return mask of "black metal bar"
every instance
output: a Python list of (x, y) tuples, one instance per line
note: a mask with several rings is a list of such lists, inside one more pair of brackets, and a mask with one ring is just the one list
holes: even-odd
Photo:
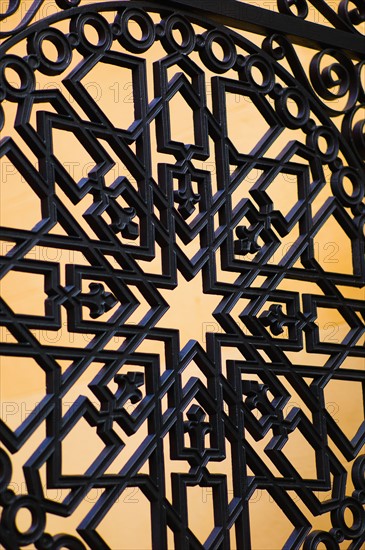
[(211, 19), (217, 23), (266, 36), (269, 33), (277, 32), (282, 33), (294, 43), (319, 50), (330, 47), (340, 48), (362, 58), (365, 54), (365, 38), (358, 34), (354, 34), (315, 23), (286, 15), (235, 0), (202, 0), (198, 2), (194, 0), (165, 0), (166, 7), (173, 7), (185, 10), (189, 9), (190, 13)]
[[(0, 353), (11, 367), (14, 387), (21, 378), (17, 362), (30, 360), (42, 379), (39, 402), (14, 431), (9, 421), (19, 400), (0, 412), (0, 547), (11, 550), (32, 546), (40, 550), (113, 550), (101, 523), (120, 497), (128, 503), (128, 490), (141, 491), (151, 506), (151, 539), (148, 548), (167, 550), (169, 529), (176, 549), (230, 550), (233, 529), (237, 550), (257, 548), (250, 514), (254, 491), (267, 491), (293, 528), (282, 549), (316, 550), (320, 544), (335, 550), (344, 539), (355, 550), (365, 541), (364, 455), (365, 422), (360, 422), (351, 439), (337, 413), (327, 391), (332, 380), (365, 389), (365, 372), (355, 361), (364, 358), (365, 302), (360, 299), (365, 280), (364, 235), (364, 121), (358, 120), (365, 101), (359, 59), (365, 51), (364, 40), (354, 28), (365, 16), (360, 0), (342, 1), (337, 14), (321, 0), (278, 0), (280, 14), (233, 0), (114, 1), (79, 5), (78, 0), (55, 0), (56, 14), (42, 19), (41, 0), (37, 1), (16, 27), (0, 33), (0, 121), (12, 130), (0, 143), (4, 190), (17, 191), (6, 202), (21, 201), (23, 192), (39, 205), (37, 223), (23, 226), (16, 212), (1, 230), (0, 279), (20, 276), (44, 278), (38, 314), (26, 313), (7, 292), (0, 300)], [(66, 449), (64, 441), (83, 419), (103, 446), (84, 468), (76, 462), (72, 475), (63, 470), (70, 452), (87, 454), (81, 445)], [(199, 487), (209, 491), (213, 512), (211, 531), (204, 543), (190, 519), (194, 512), (188, 490)], [(85, 517), (80, 509), (80, 524), (68, 534), (48, 534), (47, 515), (69, 517), (93, 489), (103, 489)], [(298, 435), (306, 440), (316, 467), (309, 475), (287, 450)], [(214, 310), (194, 309), (195, 298), (181, 280), (201, 282), (201, 292), (215, 298)], [(87, 79), (98, 65), (101, 91), (113, 90), (114, 109), (103, 110), (109, 98), (91, 97)], [(69, 170), (57, 141), (61, 131), (73, 165), (80, 156), (91, 160), (83, 177)], [(21, 495), (13, 492), (12, 456), (19, 451), (24, 460)], [(131, 119), (117, 115), (121, 86), (127, 74)], [(180, 122), (191, 117), (192, 134), (188, 137), (177, 127), (175, 98), (186, 103)], [(217, 323), (213, 326), (201, 321), (202, 334), (183, 332), (202, 313)], [(305, 21), (310, 3), (334, 28)], [(179, 284), (185, 295), (173, 318), (165, 316)], [(31, 514), (31, 526), (25, 533), (18, 529), (18, 512), (24, 508)], [(328, 513), (329, 531), (317, 531), (311, 517)], [(340, 270), (338, 232), (352, 269)], [(311, 58), (308, 71), (293, 44), (304, 44)], [(46, 488), (68, 490), (63, 502), (54, 501)], [(42, 43), (49, 41), (57, 48), (57, 58), (49, 58)], [(238, 136), (233, 130), (229, 99), (242, 102), (233, 110)], [(30, 450), (29, 438), (42, 428), (44, 434)], [(21, 0), (10, 1), (7, 16), (20, 9)], [(17, 74), (19, 87), (10, 82), (9, 69)], [(92, 26), (99, 39), (91, 41), (86, 30)], [(131, 21), (141, 28), (139, 39), (129, 26)], [(119, 525), (133, 530), (122, 512)], [(237, 28), (265, 36), (258, 41)], [(353, 513), (352, 527), (344, 520), (347, 511)], [(315, 492), (332, 492), (325, 502)], [(299, 16), (289, 16), (292, 8), (295, 3)], [(71, 388), (77, 399), (68, 403)], [(352, 469), (352, 484), (345, 483)]]

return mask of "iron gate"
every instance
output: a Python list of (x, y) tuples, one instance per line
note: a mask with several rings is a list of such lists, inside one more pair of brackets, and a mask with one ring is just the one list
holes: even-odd
[[(265, 492), (291, 526), (281, 548), (313, 550), (317, 548), (361, 550), (365, 543), (365, 488), (364, 421), (351, 417), (352, 434), (343, 429), (328, 388), (336, 387), (359, 405), (364, 386), (364, 101), (365, 3), (361, 1), (280, 0), (276, 2), (200, 1), (94, 1), (59, 0), (55, 2), (8, 0), (2, 14), (0, 72), (2, 185), (10, 201), (3, 204), (1, 271), (4, 291), (0, 309), (2, 338), (0, 452), (0, 540), (4, 548), (126, 550), (126, 542), (114, 547), (100, 526), (116, 503), (138, 491), (151, 512), (140, 528), (152, 530), (149, 548), (260, 549), (251, 538), (253, 502)], [(212, 501), (212, 526), (203, 538), (193, 529), (190, 493), (196, 487)], [(186, 322), (194, 324), (192, 284), (201, 286), (209, 311), (200, 337), (185, 338)], [(8, 380), (12, 391), (39, 380), (40, 402), (19, 414), (20, 401), (9, 401), (4, 392)], [(41, 281), (37, 309), (26, 308), (29, 292), (16, 308), (11, 302), (29, 279)], [(308, 447), (314, 466), (310, 476), (288, 451), (292, 442)], [(88, 456), (87, 437), (74, 438), (70, 449), (65, 443), (80, 424), (98, 439), (98, 453)], [(115, 75), (107, 99), (99, 93), (107, 74)], [(81, 471), (65, 471), (65, 464), (79, 461), (80, 454), (86, 462)], [(184, 291), (170, 318), (165, 316), (180, 287)], [(24, 511), (31, 517), (25, 529), (18, 520)], [(79, 150), (87, 160), (78, 174)], [(327, 518), (327, 527), (316, 527), (317, 518)], [(333, 236), (334, 227), (340, 235), (340, 246)]]

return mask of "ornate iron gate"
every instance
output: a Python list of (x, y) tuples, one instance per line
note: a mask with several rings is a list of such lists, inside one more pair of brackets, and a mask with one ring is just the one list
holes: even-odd
[[(17, 193), (3, 211), (13, 213), (2, 221), (1, 379), (2, 393), (9, 378), (12, 389), (40, 378), (42, 394), (38, 404), (18, 417), (20, 404), (1, 395), (0, 452), (0, 542), (5, 549), (129, 549), (123, 539), (114, 547), (100, 526), (119, 499), (137, 489), (150, 509), (151, 548), (261, 549), (251, 539), (253, 501), (265, 492), (292, 526), (280, 546), (288, 549), (365, 548), (365, 487), (364, 422), (352, 419), (353, 434), (343, 430), (327, 388), (340, 385), (339, 395), (351, 392), (358, 401), (364, 389), (364, 103), (364, 1), (282, 0), (275, 2), (202, 1), (54, 2), (8, 0), (3, 17), (0, 66), (2, 181), (5, 193)], [(183, 340), (179, 324), (193, 309), (190, 283), (203, 285), (203, 299), (214, 306), (199, 337)], [(13, 307), (7, 296), (8, 282), (21, 286), (29, 277), (41, 281), (41, 311)], [(212, 527), (202, 539), (192, 527), (190, 490), (200, 487), (212, 501)], [(77, 461), (89, 439), (72, 439), (71, 459), (66, 457), (66, 441), (81, 422), (101, 445), (81, 471), (65, 471), (66, 461)], [(309, 446), (314, 470), (308, 476), (288, 453), (292, 442)], [(185, 289), (172, 323), (165, 321), (169, 304), (181, 286)], [(107, 88), (115, 103), (100, 96), (103, 80), (111, 69), (115, 79)], [(177, 110), (183, 112), (192, 139), (184, 139), (185, 126), (172, 122)], [(25, 214), (16, 214), (24, 193), (31, 198)], [(77, 173), (80, 150), (88, 158), (84, 174)], [(25, 529), (18, 518), (27, 510), (31, 521)], [(327, 527), (316, 527), (317, 518), (327, 517)], [(88, 495), (97, 489), (97, 497), (84, 508)], [(334, 226), (341, 233), (340, 246), (332, 234)], [(89, 376), (83, 393), (78, 383)], [(335, 255), (347, 250), (347, 262)], [(17, 485), (14, 470), (25, 482)], [(253, 124), (244, 124), (249, 111)]]

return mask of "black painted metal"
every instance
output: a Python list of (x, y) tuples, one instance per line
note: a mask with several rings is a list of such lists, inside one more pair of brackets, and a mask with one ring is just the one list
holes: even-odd
[[(83, 5), (77, 0), (58, 0), (59, 12), (37, 22), (35, 17), (43, 2), (36, 2), (17, 28), (1, 32), (0, 86), (5, 118), (9, 104), (16, 104), (16, 137), (3, 137), (0, 146), (1, 155), (14, 165), (41, 202), (43, 219), (30, 231), (3, 226), (0, 238), (16, 244), (1, 260), (2, 276), (16, 270), (45, 276), (45, 316), (16, 314), (3, 299), (0, 308), (0, 322), (13, 336), (15, 343), (1, 343), (2, 356), (33, 358), (46, 375), (45, 398), (15, 431), (0, 422), (0, 463), (1, 545), (12, 550), (34, 546), (39, 549), (110, 549), (98, 532), (98, 525), (121, 494), (129, 487), (139, 487), (151, 504), (152, 548), (167, 549), (167, 526), (173, 531), (175, 548), (230, 548), (230, 530), (235, 529), (237, 549), (251, 549), (249, 504), (255, 489), (267, 490), (294, 527), (283, 548), (313, 550), (322, 542), (329, 549), (362, 549), (365, 543), (365, 489), (364, 422), (350, 440), (326, 409), (325, 388), (331, 380), (364, 384), (364, 369), (342, 368), (348, 357), (364, 357), (364, 301), (346, 298), (345, 287), (364, 288), (364, 115), (364, 89), (361, 78), (364, 39), (357, 31), (364, 22), (364, 2), (341, 2), (337, 13), (321, 0), (278, 1), (280, 14), (235, 1), (106, 2)], [(163, 329), (156, 325), (169, 307), (159, 290), (176, 288), (178, 271), (188, 280), (201, 276), (204, 292), (222, 297), (214, 313), (222, 332), (206, 334), (206, 348), (192, 340), (181, 350), (178, 327)], [(99, 62), (132, 70), (135, 123), (128, 128), (116, 127), (83, 87), (82, 79)], [(232, 142), (227, 124), (226, 95), (230, 92), (249, 99), (270, 128), (252, 151), (239, 151)], [(106, 448), (87, 471), (74, 476), (62, 474), (62, 441), (82, 417), (94, 429)], [(332, 215), (351, 240), (353, 274), (326, 271), (314, 251), (315, 237)], [(96, 164), (85, 179), (73, 181), (52, 149), (54, 128), (74, 135)], [(188, 527), (187, 488), (196, 486), (212, 488), (215, 528), (203, 546)], [(106, 489), (78, 527), (79, 536), (48, 534), (46, 517), (71, 515), (92, 488)], [(285, 444), (298, 429), (315, 452), (317, 476), (305, 480), (285, 456)], [(169, 104), (179, 92), (193, 111), (195, 142), (187, 145), (171, 134)], [(23, 465), (27, 494), (13, 493), (11, 458), (45, 422), (46, 438)], [(67, 264), (65, 285), (60, 283), (60, 263), (24, 258), (36, 246), (82, 252), (89, 265)], [(350, 328), (342, 342), (322, 341), (317, 321), (318, 308), (338, 310)], [(286, 216), (270, 197), (270, 185), (280, 173), (297, 178), (298, 199)], [(59, 331), (62, 315), (67, 315), (67, 331), (91, 336), (85, 347), (40, 344), (32, 329)], [(99, 405), (81, 395), (64, 415), (61, 406), (65, 394), (95, 360), (102, 369), (89, 386)], [(128, 440), (147, 419), (149, 435), (117, 475), (104, 473), (123, 448), (121, 429)], [(172, 503), (165, 495), (164, 439), (169, 437), (172, 461), (187, 461), (189, 473), (172, 473)], [(90, 237), (56, 194), (58, 188), (76, 205), (89, 195), (94, 202), (82, 215), (97, 237)], [(148, 98), (145, 54), (160, 40), (167, 56), (154, 59), (154, 99)], [(107, 188), (104, 178), (114, 163), (103, 145), (105, 141), (126, 166), (139, 189), (122, 174)], [(36, 90), (35, 75), (60, 76), (74, 103), (58, 90)], [(286, 352), (300, 352), (304, 347), (308, 354), (324, 354), (324, 367), (291, 363)], [(275, 159), (267, 152), (285, 130), (303, 132), (305, 143), (293, 138)], [(158, 179), (152, 177), (151, 124), (156, 124), (157, 149), (171, 160), (158, 166)], [(39, 471), (46, 464), (48, 487), (72, 490), (61, 503), (46, 498)], [(254, 169), (262, 172), (238, 206), (232, 206), (233, 193)], [(211, 463), (225, 461), (230, 447), (233, 494), (228, 493), (226, 475), (209, 472)], [(138, 326), (127, 322), (138, 303), (133, 290), (138, 288), (150, 309)], [(208, 159), (214, 143), (218, 191), (213, 192), (211, 170), (197, 168), (193, 161)], [(292, 43), (315, 48), (307, 77)], [(312, 530), (309, 515), (330, 514), (332, 527), (328, 532)], [(265, 35), (261, 48), (221, 24), (226, 24)], [(32, 513), (32, 526), (25, 534), (16, 527), (16, 514), (25, 507)], [(334, 27), (330, 28), (305, 21), (309, 6), (317, 8)], [(299, 232), (279, 262), (269, 260), (294, 227)], [(157, 248), (161, 251), (161, 273), (144, 272), (138, 260), (154, 260)], [(274, 465), (272, 472), (245, 434), (259, 442), (272, 433), (264, 452)], [(137, 351), (142, 342), (160, 341), (166, 357)], [(298, 394), (308, 412), (296, 407), (284, 412), (291, 395), (282, 379)], [(58, 61), (50, 61), (42, 52), (43, 40), (50, 40), (58, 49)], [(184, 386), (181, 373), (194, 361), (202, 380), (191, 377)], [(40, 161), (34, 169), (17, 142), (21, 138)], [(312, 204), (327, 183), (330, 195), (316, 214)], [(93, 25), (99, 36), (98, 44), (90, 44), (84, 32), (85, 25)], [(222, 360), (222, 348), (239, 350), (243, 360)], [(347, 494), (345, 461), (352, 462), (353, 492)], [(212, 72), (212, 107), (207, 107), (207, 77), (201, 67)], [(144, 35), (138, 41), (127, 29), (131, 19), (140, 25)], [(22, 85), (16, 89), (6, 78), (7, 67), (17, 72)], [(298, 292), (278, 289), (283, 280), (297, 281)], [(198, 238), (200, 250), (192, 258), (185, 246)], [(234, 283), (222, 281), (218, 269), (238, 275)], [(19, 7), (19, 0), (9, 1), (7, 22)], [(112, 350), (106, 345), (114, 337), (124, 338), (121, 347)], [(314, 294), (299, 291), (303, 282), (318, 286)], [(224, 59), (217, 59), (212, 48), (216, 41), (224, 50)], [(75, 69), (67, 70), (76, 52), (83, 57)], [(231, 311), (243, 299), (239, 322)], [(24, 55), (10, 51), (17, 44), (26, 44)], [(54, 25), (59, 21), (68, 21), (67, 34)], [(347, 509), (355, 516), (352, 526), (344, 519)], [(253, 67), (261, 71), (262, 83), (254, 80)], [(292, 495), (296, 494), (308, 511), (308, 518)], [(70, 366), (62, 373), (59, 360), (70, 360)], [(332, 497), (322, 502), (317, 494), (330, 491)], [(350, 195), (343, 182), (349, 178), (354, 189)], [(178, 28), (183, 42), (177, 43), (172, 32)], [(289, 102), (296, 102), (298, 114), (292, 115)], [(150, 475), (138, 473), (147, 461)], [(193, 22), (206, 29), (197, 36)], [(157, 25), (151, 17), (152, 12), (162, 15)], [(337, 117), (343, 117), (340, 132), (335, 124)], [(326, 151), (319, 146), (320, 137), (326, 139)], [(32, 109), (41, 106), (34, 123)], [(254, 284), (258, 276), (265, 277), (264, 284)], [(113, 392), (108, 385), (113, 379), (118, 388)], [(199, 54), (201, 66), (193, 58), (192, 51)], [(51, 230), (59, 223), (64, 234)], [(138, 406), (129, 414), (127, 403)], [(177, 72), (169, 81), (168, 68)], [(297, 5), (299, 16), (289, 15)], [(120, 43), (125, 54), (112, 46)], [(290, 73), (280, 62), (288, 61)], [(117, 11), (113, 23), (107, 17)], [(164, 395), (169, 403), (162, 411)]]

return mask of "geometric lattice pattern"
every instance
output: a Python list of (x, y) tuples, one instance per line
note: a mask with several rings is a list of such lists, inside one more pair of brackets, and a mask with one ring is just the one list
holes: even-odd
[[(290, 524), (281, 548), (313, 550), (319, 548), (360, 550), (365, 545), (365, 423), (361, 421), (349, 435), (331, 410), (330, 388), (339, 385), (343, 393), (364, 388), (365, 278), (364, 241), (364, 106), (363, 63), (356, 48), (364, 20), (364, 2), (341, 2), (335, 9), (318, 2), (276, 2), (280, 13), (272, 12), (273, 28), (251, 24), (252, 37), (217, 22), (198, 10), (181, 9), (183, 2), (88, 2), (59, 0), (57, 12), (40, 14), (40, 1), (13, 29), (3, 30), (0, 63), (1, 124), (5, 125), (0, 150), (3, 163), (3, 186), (10, 192), (8, 176), (31, 198), (30, 225), (13, 213), (2, 224), (1, 274), (4, 292), (0, 303), (1, 355), (15, 386), (22, 376), (40, 380), (41, 397), (36, 406), (14, 424), (12, 404), (2, 402), (0, 429), (0, 542), (5, 549), (115, 549), (101, 525), (121, 497), (138, 492), (149, 507), (152, 549), (255, 549), (250, 530), (253, 498), (264, 491)], [(214, 305), (199, 337), (184, 339), (179, 321), (193, 316), (190, 288), (200, 288), (204, 300)], [(324, 32), (320, 51), (312, 51), (308, 68), (298, 52), (307, 42), (291, 38), (308, 24), (308, 48), (312, 48), (313, 23), (306, 20), (313, 5), (326, 18), (329, 46)], [(16, 309), (6, 295), (7, 283), (29, 279), (41, 281), (37, 310)], [(212, 503), (212, 527), (202, 538), (193, 525), (190, 494), (199, 487)], [(111, 67), (119, 84), (127, 73), (123, 107), (103, 101), (96, 86)], [(73, 435), (81, 424), (97, 441), (95, 454), (85, 453), (81, 471), (65, 467), (82, 448)], [(252, 127), (231, 119), (232, 98), (258, 122)], [(293, 445), (305, 448), (314, 465), (304, 473), (291, 452)], [(23, 489), (15, 490), (13, 469), (17, 456), (22, 457)], [(180, 288), (187, 289), (173, 318), (167, 312)], [(31, 513), (30, 528), (22, 529), (16, 521), (22, 511)], [(189, 128), (187, 133), (172, 121), (180, 109)], [(316, 529), (315, 517), (328, 516), (328, 528)], [(84, 513), (83, 503), (93, 489), (98, 495)], [(10, 2), (6, 16), (9, 23), (20, 2)], [(353, 38), (354, 49), (340, 46), (344, 36)], [(53, 529), (52, 519), (62, 518), (63, 533)], [(342, 235), (340, 245), (331, 238), (334, 229)], [(345, 264), (338, 259), (341, 246), (347, 257)], [(79, 155), (87, 160), (79, 174)], [(241, 2), (226, 2), (234, 11)], [(338, 31), (338, 49), (331, 42)], [(287, 32), (274, 28), (281, 21)]]

